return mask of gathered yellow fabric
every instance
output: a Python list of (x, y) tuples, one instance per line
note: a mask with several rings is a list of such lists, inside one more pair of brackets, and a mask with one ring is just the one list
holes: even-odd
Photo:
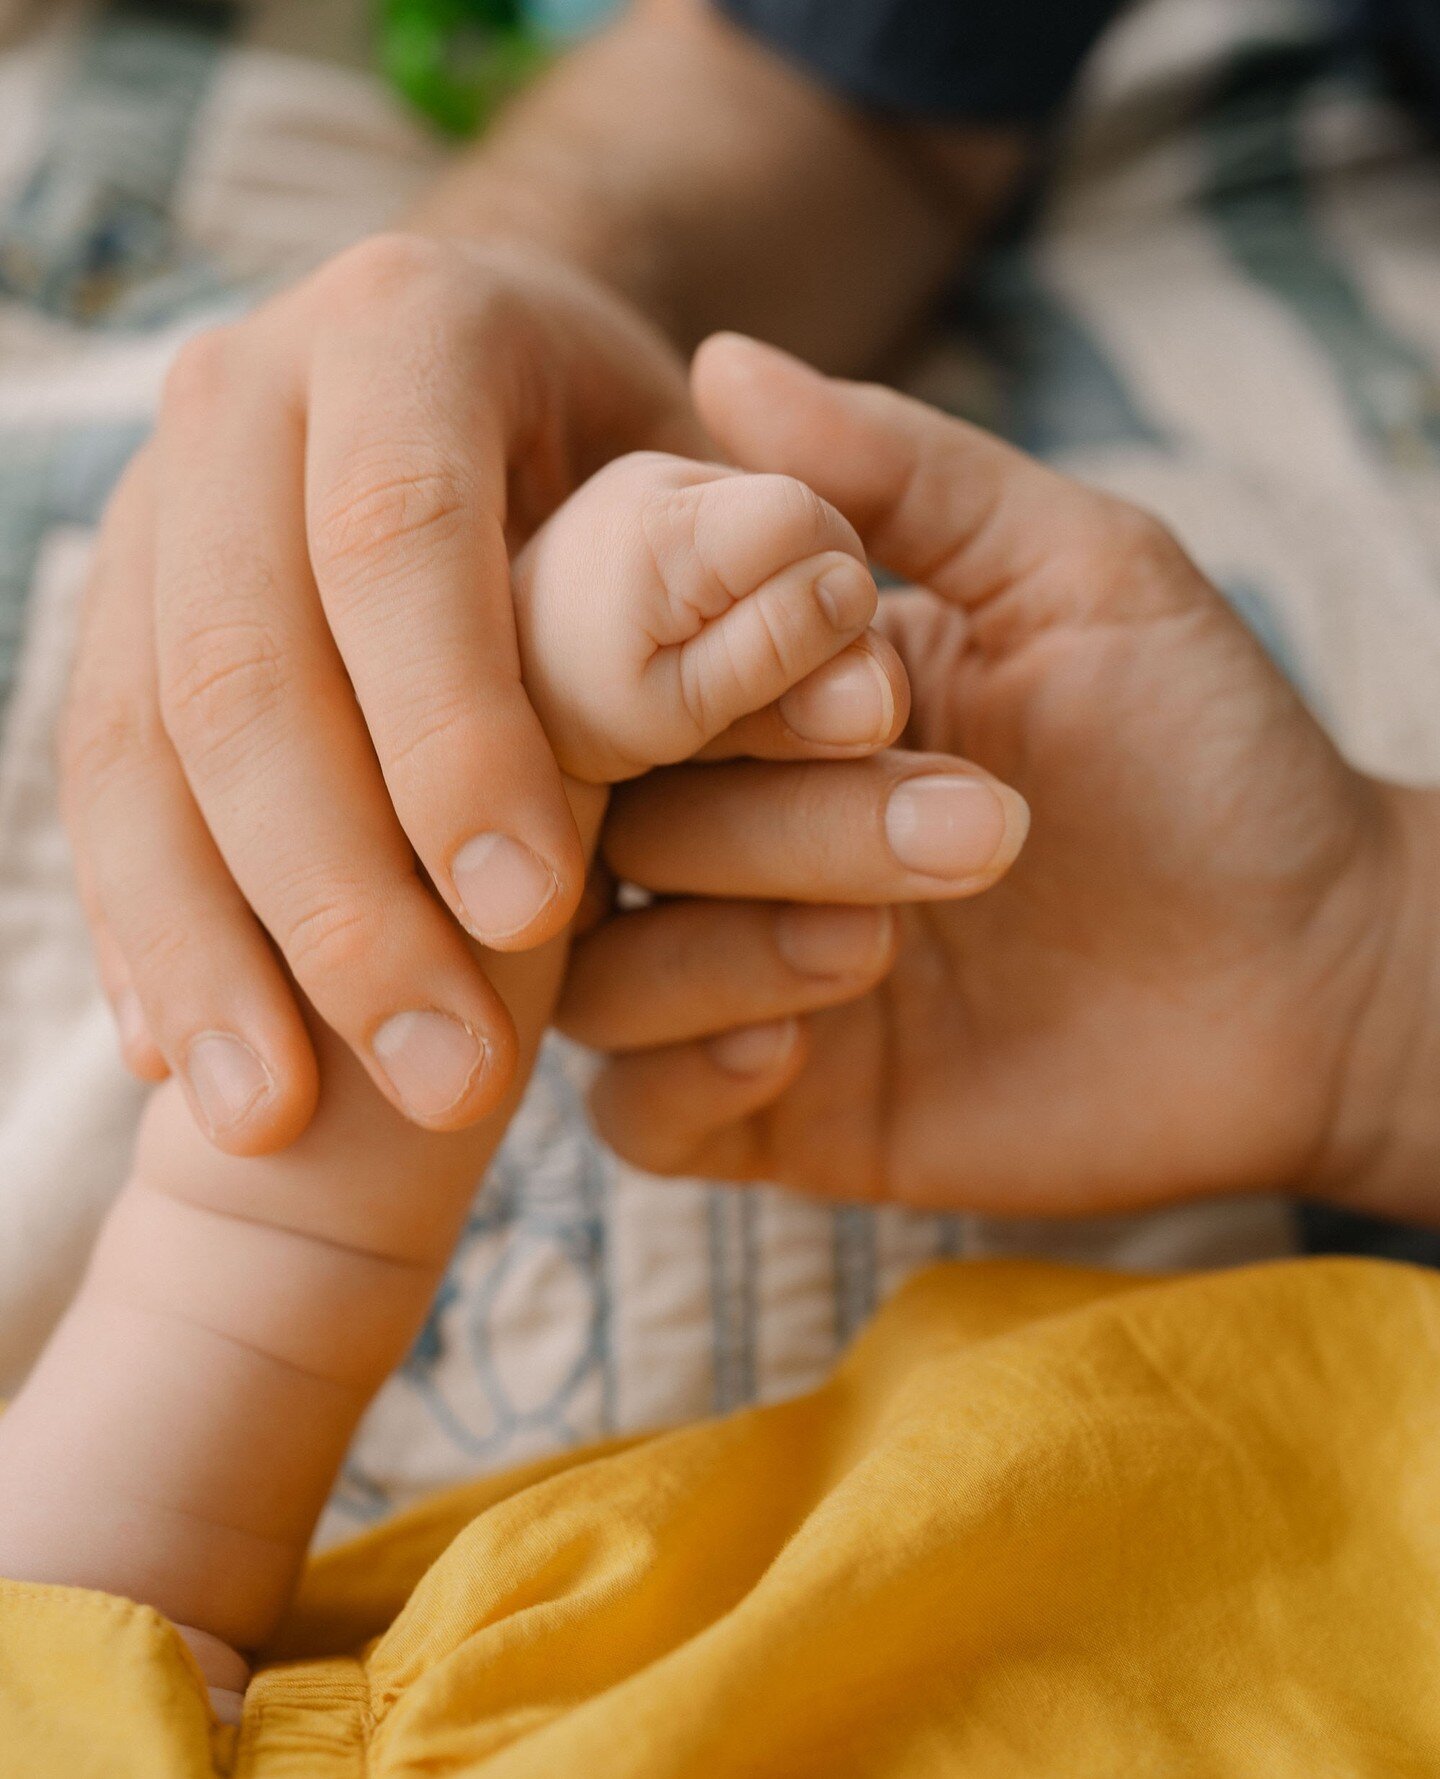
[(1440, 1276), (1393, 1264), (1326, 1260), (1151, 1282), (1024, 1263), (950, 1264), (916, 1279), (881, 1315), (828, 1385), (805, 1399), (550, 1462), (453, 1492), (314, 1562), (235, 1734), (214, 1729), (189, 1655), (149, 1609), (79, 1590), (0, 1584), (0, 1774), (35, 1779), (192, 1779), (229, 1769), (240, 1779), (391, 1779), (475, 1774), (480, 1779), (862, 1779), (1210, 1776), (1434, 1775), (1440, 1772)]

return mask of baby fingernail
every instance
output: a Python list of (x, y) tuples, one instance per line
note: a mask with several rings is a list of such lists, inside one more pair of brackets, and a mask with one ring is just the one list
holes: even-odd
[(770, 1072), (784, 1062), (793, 1049), (798, 1037), (798, 1023), (793, 1018), (731, 1030), (710, 1040), (708, 1046), (711, 1057), (726, 1072), (741, 1076), (757, 1075)]
[(959, 881), (985, 872), (1024, 836), (1027, 814), (1023, 801), (1012, 791), (1003, 794), (1012, 801), (1009, 805), (991, 782), (974, 776), (936, 774), (904, 780), (891, 792), (885, 814), (886, 835), (891, 852), (902, 867), (920, 874)]
[(522, 931), (532, 924), (559, 892), (556, 880), (548, 866), (530, 848), (499, 832), (486, 832), (471, 839), (460, 848), (452, 862), (452, 879), (470, 929), (483, 942), (498, 943)]
[(779, 712), (791, 730), (803, 740), (829, 745), (856, 746), (882, 741), (889, 733), (895, 714), (894, 698), (888, 677), (872, 655), (851, 649), (792, 689), (779, 702)]
[(837, 978), (867, 973), (881, 963), (891, 943), (894, 916), (889, 908), (804, 907), (796, 906), (781, 909), (776, 917), (776, 946), (783, 959), (800, 974), (824, 978)]
[(853, 629), (868, 622), (874, 610), (877, 596), (873, 578), (862, 564), (850, 558), (841, 558), (822, 572), (815, 584), (816, 595), (834, 627), (840, 630)]
[(467, 1026), (453, 1016), (432, 1010), (414, 1010), (396, 1014), (379, 1027), (372, 1040), (373, 1051), (407, 1113), (424, 1120), (442, 1117), (461, 1102), (484, 1063), (487, 1048)]
[(186, 1074), (203, 1119), (213, 1134), (219, 1135), (243, 1122), (258, 1101), (270, 1091), (274, 1083), (268, 1069), (250, 1046), (231, 1034), (214, 1032), (202, 1034), (190, 1044), (186, 1057)]

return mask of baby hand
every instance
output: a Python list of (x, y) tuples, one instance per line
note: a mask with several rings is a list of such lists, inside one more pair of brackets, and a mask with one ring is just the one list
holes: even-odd
[[(323, 1086), (316, 1119), (286, 1151), (249, 1160), (216, 1152), (196, 1130), (172, 1081), (155, 1094), (145, 1120), (132, 1177), (113, 1207), (76, 1301), (0, 1427), (0, 1574), (105, 1589), (154, 1604), (190, 1633), (211, 1684), (236, 1687), (234, 1651), (262, 1645), (276, 1621), (343, 1451), (370, 1396), (411, 1343), (509, 1108), (449, 1135), (419, 1129), (391, 1104), (399, 1068), (435, 1128), (456, 1123), (488, 1040), (436, 1005), (410, 1016), (408, 1058), (386, 1051), (390, 1080), (371, 1086), (344, 1040), (317, 1016), (312, 1027)], [(625, 458), (587, 483), (542, 529), (515, 567), (517, 614), (527, 692), (569, 781), (572, 814), (593, 844), (605, 784), (711, 745), (784, 753), (790, 699), (824, 707), (843, 655), (871, 686), (873, 747), (903, 725), (909, 705), (898, 657), (864, 631), (878, 598), (854, 531), (801, 483), (649, 455)], [(560, 942), (487, 961), (513, 1020), (519, 1060), (494, 1072), (518, 1089), (557, 995), (565, 946)], [(490, 904), (516, 866), (492, 845), (467, 868), (489, 874)], [(853, 679), (839, 715), (856, 715)]]
[[(814, 756), (818, 698), (831, 700), (835, 755), (867, 752), (895, 738), (909, 710), (903, 670), (888, 646), (865, 634), (878, 600), (859, 537), (839, 512), (793, 477), (748, 474), (654, 452), (621, 457), (591, 479), (541, 529), (514, 565), (514, 590), (526, 690), (562, 770), (591, 784), (613, 783), (710, 748), (784, 754), (786, 712), (806, 702), (806, 752)], [(846, 650), (854, 659), (825, 668)]]

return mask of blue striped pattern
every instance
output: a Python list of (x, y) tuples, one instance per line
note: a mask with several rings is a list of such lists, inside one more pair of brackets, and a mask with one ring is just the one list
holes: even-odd
[(167, 319), (182, 305), (214, 292), (214, 273), (178, 233), (171, 211), (176, 186), (186, 160), (196, 119), (241, 13), (229, 0), (110, 0), (82, 36), (68, 78), (51, 109), (48, 136), (26, 183), (0, 223), (0, 294), (82, 326), (136, 326)]

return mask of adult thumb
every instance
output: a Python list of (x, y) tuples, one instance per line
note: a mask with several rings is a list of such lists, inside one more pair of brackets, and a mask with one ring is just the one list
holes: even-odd
[[(796, 476), (837, 507), (854, 524), (872, 557), (899, 575), (971, 610), (1022, 584), (1049, 588), (1066, 607), (1099, 594), (1096, 577), (1075, 571), (1105, 559), (1126, 536), (1159, 524), (1123, 503), (1068, 479), (980, 429), (884, 387), (832, 379), (774, 347), (734, 334), (718, 334), (699, 347), (692, 368), (692, 391), (703, 421), (733, 461), (745, 468)], [(1054, 619), (1057, 610), (1036, 611), (1033, 617)]]

